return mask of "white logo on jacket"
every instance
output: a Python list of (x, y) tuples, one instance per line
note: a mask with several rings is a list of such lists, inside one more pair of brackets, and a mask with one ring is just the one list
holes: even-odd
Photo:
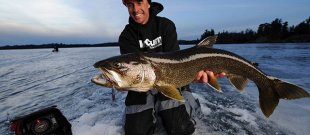
[(140, 48), (144, 48), (147, 47), (151, 49), (153, 49), (157, 47), (162, 45), (162, 40), (161, 36), (160, 36), (156, 38), (152, 41), (148, 39), (143, 40), (145, 41), (139, 40)]

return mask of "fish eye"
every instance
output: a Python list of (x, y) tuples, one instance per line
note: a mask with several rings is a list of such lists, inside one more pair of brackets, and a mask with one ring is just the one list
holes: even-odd
[(122, 66), (122, 63), (116, 63), (115, 62), (114, 67), (119, 68), (123, 67)]

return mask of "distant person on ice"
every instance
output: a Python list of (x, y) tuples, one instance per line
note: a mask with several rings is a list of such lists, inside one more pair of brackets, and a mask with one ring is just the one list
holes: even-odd
[(58, 46), (59, 45), (55, 45), (53, 51), (54, 52), (58, 52), (59, 51)]
[[(119, 37), (120, 54), (139, 52), (164, 52), (175, 51), (180, 49), (178, 44), (175, 24), (170, 20), (166, 18), (157, 16), (157, 14), (163, 10), (163, 6), (159, 3), (153, 2), (150, 0), (122, 0), (123, 4), (127, 7), (129, 15), (129, 22), (124, 29)], [(168, 98), (161, 94), (155, 91), (151, 91), (144, 93), (129, 91), (125, 101), (126, 109), (125, 124), (124, 128), (126, 135), (152, 135), (154, 132), (156, 119), (154, 116), (154, 112), (158, 113), (162, 120), (165, 129), (169, 135), (187, 135), (192, 134), (195, 130), (195, 126), (190, 116), (186, 110), (185, 104)], [(218, 76), (213, 74), (213, 72), (205, 70), (207, 71), (200, 71), (197, 75), (196, 81), (207, 83), (208, 81), (208, 76), (211, 77)], [(186, 98), (193, 98), (188, 85), (180, 89)]]

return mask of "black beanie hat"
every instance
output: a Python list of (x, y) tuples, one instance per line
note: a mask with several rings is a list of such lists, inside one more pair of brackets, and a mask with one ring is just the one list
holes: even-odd
[[(123, 4), (126, 5), (126, 2), (129, 0), (122, 0)], [(148, 0), (148, 3), (151, 4), (151, 0)], [(139, 1), (143, 1), (141, 0), (136, 0)]]

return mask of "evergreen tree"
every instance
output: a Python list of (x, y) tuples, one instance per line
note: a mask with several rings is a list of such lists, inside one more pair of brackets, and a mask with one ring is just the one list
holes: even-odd
[[(230, 32), (223, 30), (224, 31), (218, 33), (218, 42), (216, 43), (238, 43), (259, 42), (310, 42), (310, 16), (309, 18), (295, 26), (289, 26), (287, 21), (283, 22), (282, 19), (277, 18), (270, 23), (264, 23), (259, 25), (257, 31), (254, 31), (250, 29), (246, 29), (245, 31), (235, 32)], [(200, 40), (206, 38), (206, 37), (214, 35), (214, 31), (212, 28), (209, 32), (209, 30), (205, 30), (205, 31), (201, 36)]]
[(211, 36), (215, 35), (214, 31), (212, 28), (210, 32), (207, 28), (205, 31), (201, 36), (200, 40), (201, 40), (209, 36)]

